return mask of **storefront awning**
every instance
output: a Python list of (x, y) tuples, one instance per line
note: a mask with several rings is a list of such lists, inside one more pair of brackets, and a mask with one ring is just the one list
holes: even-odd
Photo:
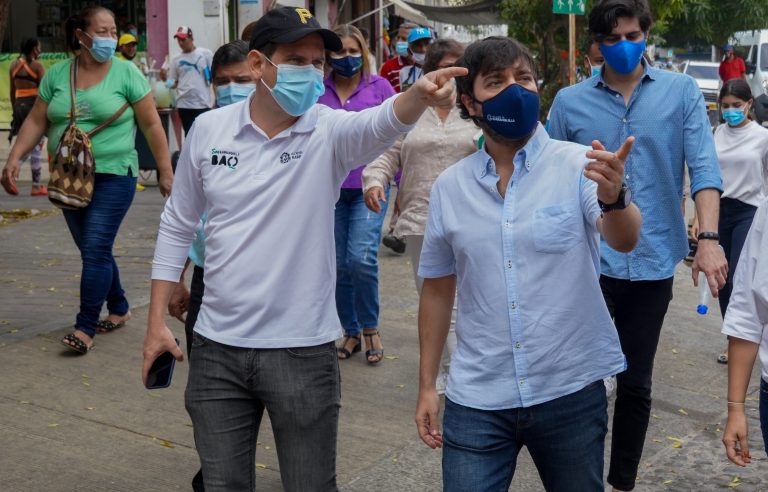
[(405, 3), (421, 12), (432, 21), (442, 22), (446, 24), (461, 25), (481, 25), (506, 24), (500, 17), (500, 13), (498, 8), (499, 0), (481, 0), (478, 2), (466, 5), (452, 6), (430, 6), (412, 2), (400, 2), (396, 0), (400, 3)]
[(402, 0), (387, 0), (386, 3), (395, 7), (394, 11), (395, 15), (416, 23), (420, 25), (425, 26), (430, 22), (426, 15), (419, 10), (421, 6), (415, 6), (415, 4), (409, 4)]

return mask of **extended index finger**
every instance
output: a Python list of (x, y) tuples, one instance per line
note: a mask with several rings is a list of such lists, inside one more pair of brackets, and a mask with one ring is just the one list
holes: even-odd
[(625, 161), (631, 150), (636, 137), (630, 136), (624, 142), (619, 149), (615, 153), (618, 158), (622, 161)]
[(468, 69), (463, 67), (446, 67), (448, 68), (439, 69), (436, 74), (436, 79), (441, 86), (446, 82), (451, 79), (455, 77), (464, 76), (468, 74)]

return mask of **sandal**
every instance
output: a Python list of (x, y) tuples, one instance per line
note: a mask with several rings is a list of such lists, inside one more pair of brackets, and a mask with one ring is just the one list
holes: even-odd
[(726, 353), (720, 353), (717, 358), (717, 362), (721, 364), (728, 364), (728, 354)]
[[(342, 345), (336, 349), (337, 353), (337, 357), (341, 360), (345, 360), (350, 358), (353, 354), (361, 351), (361, 345), (360, 336), (358, 335), (354, 336), (346, 335), (345, 334)], [(353, 347), (351, 352), (346, 348), (347, 342), (351, 339), (357, 340), (357, 343)]]
[(121, 316), (123, 319), (116, 324), (108, 319), (104, 319), (97, 322), (96, 329), (96, 333), (108, 333), (116, 330), (124, 326), (132, 317), (130, 310)]
[(70, 333), (63, 337), (60, 342), (65, 346), (70, 349), (76, 352), (81, 354), (85, 354), (93, 348), (93, 344), (89, 346), (81, 339), (74, 334), (75, 333)]
[[(380, 362), (383, 358), (384, 354), (384, 349), (369, 348), (365, 353), (368, 364), (376, 364)], [(381, 339), (378, 329), (370, 333), (363, 333), (363, 335), (366, 339), (366, 347), (373, 347), (373, 343), (372, 336), (379, 336)], [(375, 359), (371, 361), (371, 357), (378, 357)]]

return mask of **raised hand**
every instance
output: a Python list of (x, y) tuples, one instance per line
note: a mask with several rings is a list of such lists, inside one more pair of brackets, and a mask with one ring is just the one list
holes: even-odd
[(592, 150), (586, 153), (587, 158), (592, 159), (586, 166), (584, 173), (587, 178), (597, 183), (597, 198), (608, 205), (617, 202), (624, 179), (624, 163), (632, 148), (635, 138), (630, 136), (615, 153), (609, 152), (597, 139), (592, 142)]

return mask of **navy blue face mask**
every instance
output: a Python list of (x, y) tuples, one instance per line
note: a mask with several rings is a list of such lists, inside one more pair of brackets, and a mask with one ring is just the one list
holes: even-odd
[(340, 58), (331, 58), (330, 64), (335, 72), (344, 77), (351, 77), (357, 74), (362, 69), (362, 55), (351, 55)]
[(512, 140), (519, 140), (528, 136), (536, 129), (538, 123), (540, 104), (538, 93), (526, 89), (517, 83), (513, 83), (493, 97), (482, 102), (474, 100), (482, 105), (483, 116), (474, 117), (475, 120), (483, 121), (495, 132), (505, 138)]

